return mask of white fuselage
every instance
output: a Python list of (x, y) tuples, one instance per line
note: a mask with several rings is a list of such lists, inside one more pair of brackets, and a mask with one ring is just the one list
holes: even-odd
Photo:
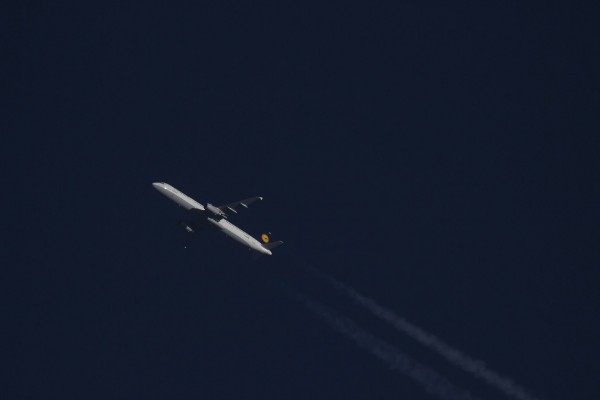
[(252, 249), (265, 254), (272, 255), (271, 251), (263, 247), (261, 243), (257, 240), (236, 226), (225, 219), (216, 220), (212, 218), (206, 218), (209, 222), (221, 230), (221, 231), (235, 240), (247, 246)]
[(164, 183), (152, 183), (153, 187), (162, 194), (170, 199), (179, 205), (187, 210), (194, 209), (205, 210), (204, 206), (188, 196), (178, 190), (172, 186), (168, 184)]
[[(248, 247), (261, 253), (270, 255), (272, 254), (270, 250), (262, 246), (260, 242), (247, 233), (225, 219), (217, 215), (213, 215), (207, 218), (207, 221), (214, 226), (220, 229), (226, 235)], [(190, 197), (186, 195), (170, 185), (165, 183), (153, 183), (153, 187), (162, 194), (187, 210), (196, 209), (203, 211), (205, 211), (205, 207)]]

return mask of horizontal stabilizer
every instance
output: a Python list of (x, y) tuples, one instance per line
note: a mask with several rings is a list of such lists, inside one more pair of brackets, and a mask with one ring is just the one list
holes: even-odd
[(282, 241), (274, 241), (276, 242), (264, 243), (262, 245), (263, 247), (269, 250), (270, 250), (274, 248), (279, 246), (285, 242)]

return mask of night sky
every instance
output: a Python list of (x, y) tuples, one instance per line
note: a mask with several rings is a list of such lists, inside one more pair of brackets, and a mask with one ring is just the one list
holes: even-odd
[[(2, 13), (2, 154), (3, 188), (2, 271), (3, 399), (466, 399), (432, 391), (393, 364), (388, 355), (400, 353), (476, 399), (517, 399), (454, 364), (386, 322), (326, 280), (331, 277), (519, 385), (534, 399), (591, 399), (597, 397), (599, 371), (598, 153), (593, 144), (598, 131), (600, 51), (597, 18), (592, 8), (497, 2), (346, 3), (249, 5), (232, 2), (23, 2)], [(217, 232), (201, 232), (188, 249), (178, 220), (186, 215), (150, 186), (155, 181), (167, 182), (204, 204), (222, 204), (257, 195), (265, 199), (230, 220), (256, 237), (265, 231), (286, 242), (269, 256), (256, 255)], [(379, 356), (365, 342), (387, 343)]]

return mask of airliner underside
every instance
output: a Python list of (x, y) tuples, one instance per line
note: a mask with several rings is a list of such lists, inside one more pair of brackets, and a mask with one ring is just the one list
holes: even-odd
[(240, 208), (248, 208), (248, 206), (258, 200), (262, 200), (262, 197), (254, 197), (220, 206), (214, 206), (209, 203), (205, 206), (168, 184), (163, 182), (157, 182), (152, 184), (155, 189), (168, 198), (194, 215), (193, 221), (184, 225), (186, 232), (192, 234), (199, 230), (208, 227), (213, 227), (218, 229), (228, 236), (249, 248), (263, 254), (272, 255), (271, 249), (275, 248), (283, 243), (282, 241), (270, 242), (268, 235), (264, 234), (261, 236), (263, 243), (259, 241), (235, 225), (228, 221), (228, 212), (236, 214)]

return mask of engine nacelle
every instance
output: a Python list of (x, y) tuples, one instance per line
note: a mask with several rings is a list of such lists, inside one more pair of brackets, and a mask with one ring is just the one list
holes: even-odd
[(218, 208), (209, 203), (208, 203), (206, 208), (214, 214), (223, 218), (227, 218), (227, 215), (222, 211)]

